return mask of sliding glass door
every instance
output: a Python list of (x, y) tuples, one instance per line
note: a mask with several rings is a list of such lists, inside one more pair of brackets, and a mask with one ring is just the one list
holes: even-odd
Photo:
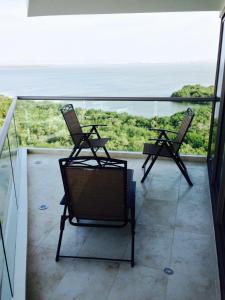
[(209, 148), (208, 161), (210, 184), (214, 219), (214, 223), (217, 245), (218, 259), (220, 274), (221, 289), (222, 299), (225, 299), (225, 70), (225, 21), (225, 17), (223, 17), (221, 23), (221, 29), (219, 49), (218, 56), (217, 73), (215, 87), (215, 94), (217, 102), (215, 102), (213, 106)]
[(221, 26), (221, 30), (219, 50), (217, 70), (217, 76), (215, 86), (215, 93), (217, 101), (213, 106), (211, 128), (211, 138), (209, 152), (209, 160), (210, 182), (213, 187), (216, 196), (213, 204), (214, 205), (215, 210), (218, 204), (218, 197), (221, 185), (221, 180), (222, 170), (224, 162), (224, 150), (223, 152), (225, 141), (225, 122), (224, 113), (225, 83), (224, 69), (225, 65), (225, 29), (224, 31), (225, 18), (222, 19)]

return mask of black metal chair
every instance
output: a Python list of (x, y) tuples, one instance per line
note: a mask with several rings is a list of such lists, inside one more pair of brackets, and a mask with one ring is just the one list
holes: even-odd
[[(83, 157), (79, 156), (74, 158), (62, 158), (59, 161), (65, 194), (60, 204), (64, 205), (64, 210), (61, 217), (60, 232), (56, 256), (56, 262), (61, 257), (85, 258), (92, 259), (124, 261), (130, 262), (132, 267), (134, 266), (134, 246), (135, 224), (135, 194), (136, 184), (133, 180), (133, 170), (127, 170), (127, 162), (122, 160), (101, 158), (104, 162), (104, 167), (100, 166), (93, 157)], [(94, 257), (72, 256), (60, 255), (60, 251), (65, 223), (67, 219), (71, 225), (76, 226), (99, 227), (115, 227), (120, 228), (126, 226), (130, 221), (131, 227), (131, 259), (126, 259), (118, 258), (118, 259), (103, 257)]]
[[(184, 140), (186, 134), (190, 126), (194, 116), (194, 113), (191, 108), (188, 108), (184, 115), (184, 117), (178, 132), (162, 129), (158, 129), (150, 128), (148, 129), (153, 130), (159, 132), (158, 138), (150, 138), (149, 140), (155, 141), (155, 144), (147, 143), (144, 144), (143, 154), (148, 155), (142, 167), (144, 170), (144, 174), (141, 181), (143, 183), (149, 173), (155, 162), (159, 156), (172, 158), (182, 173), (189, 185), (192, 186), (193, 184), (188, 174), (187, 169), (180, 156), (179, 153), (180, 148)], [(168, 135), (170, 133), (176, 134), (176, 139), (171, 140)], [(151, 157), (152, 159), (146, 171), (146, 166), (150, 159)]]
[[(64, 106), (63, 106), (61, 110), (61, 112), (63, 116), (74, 144), (74, 147), (70, 155), (70, 157), (77, 157), (83, 148), (84, 149), (90, 149), (94, 156), (96, 160), (97, 158), (97, 154), (96, 156), (97, 151), (101, 148), (103, 148), (107, 158), (111, 158), (105, 146), (106, 144), (109, 140), (109, 138), (101, 138), (101, 137), (97, 129), (97, 127), (102, 126), (108, 126), (106, 125), (97, 125), (97, 124), (81, 126), (74, 109), (72, 104), (68, 104)], [(89, 132), (83, 132), (82, 128), (86, 128), (84, 127), (88, 127), (90, 128)], [(93, 134), (97, 136), (97, 138), (92, 138)]]

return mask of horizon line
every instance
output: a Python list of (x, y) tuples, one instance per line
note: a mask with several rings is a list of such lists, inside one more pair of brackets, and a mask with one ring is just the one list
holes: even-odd
[(114, 65), (143, 65), (158, 64), (162, 64), (166, 65), (171, 64), (184, 64), (195, 63), (193, 64), (202, 63), (217, 63), (217, 62), (216, 58), (215, 60), (195, 60), (191, 61), (173, 62), (125, 62), (111, 63), (109, 62), (105, 63), (101, 62), (81, 63), (50, 63), (30, 64), (1, 64), (0, 62), (0, 67), (55, 67), (60, 67), (68, 66), (66, 67), (81, 66), (92, 66), (97, 65), (101, 66)]

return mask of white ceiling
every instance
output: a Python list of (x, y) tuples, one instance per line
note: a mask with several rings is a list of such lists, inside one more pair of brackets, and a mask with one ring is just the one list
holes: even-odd
[(225, 4), (225, 0), (28, 0), (28, 16), (36, 16), (59, 15), (88, 14), (100, 14), (123, 13), (133, 13), (156, 12), (173, 12), (196, 11), (222, 11)]

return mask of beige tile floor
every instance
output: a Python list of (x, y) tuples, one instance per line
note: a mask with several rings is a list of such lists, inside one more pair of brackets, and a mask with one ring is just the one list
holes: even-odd
[[(128, 159), (129, 167), (134, 168), (137, 183), (136, 200), (136, 218), (137, 222), (136, 231), (136, 243), (135, 252), (136, 264), (133, 269), (126, 263), (81, 260), (75, 259), (62, 259), (56, 264), (55, 255), (59, 231), (59, 222), (62, 208), (59, 204), (63, 191), (59, 169), (57, 155), (32, 154), (28, 156), (29, 208), (29, 240), (27, 286), (27, 299), (32, 300), (127, 300), (216, 300), (220, 299), (219, 294), (219, 285), (215, 244), (206, 165), (197, 163), (187, 163), (190, 175), (195, 185), (190, 188), (172, 161), (159, 161), (155, 166), (144, 184), (140, 183), (142, 172), (140, 159)], [(75, 228), (69, 225), (65, 228), (62, 246), (62, 254), (69, 255), (106, 255), (116, 257), (128, 257), (130, 250), (129, 228), (117, 229)], [(166, 275), (163, 271), (165, 267), (170, 267), (174, 270), (174, 275)], [(38, 209), (39, 205), (44, 203), (48, 205), (48, 209), (43, 211)]]

